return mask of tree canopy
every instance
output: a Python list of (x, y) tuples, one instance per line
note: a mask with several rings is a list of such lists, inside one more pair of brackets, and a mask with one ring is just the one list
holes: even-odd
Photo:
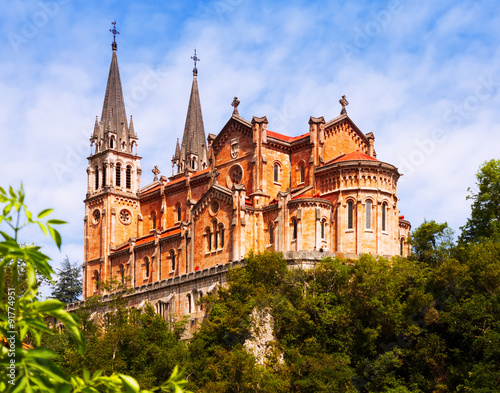
[(467, 198), (473, 201), (471, 209), (471, 216), (462, 228), (462, 233), (460, 237), (460, 242), (464, 243), (476, 242), (482, 239), (491, 239), (500, 240), (500, 160), (493, 159), (486, 162), (481, 166), (476, 176), (477, 180), (476, 184), (477, 188), (474, 192), (470, 187), (469, 190), (470, 194)]

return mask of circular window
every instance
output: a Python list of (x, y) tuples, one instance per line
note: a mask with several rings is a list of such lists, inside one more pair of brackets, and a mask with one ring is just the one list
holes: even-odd
[(210, 207), (211, 212), (214, 216), (215, 215), (218, 213), (219, 209), (219, 205), (218, 201), (212, 201)]
[(92, 215), (93, 219), (93, 224), (98, 224), (100, 220), (101, 216), (100, 212), (97, 208), (96, 211), (95, 209)]
[(125, 225), (127, 225), (131, 223), (131, 214), (128, 210), (124, 209), (120, 211), (119, 216), (120, 221)]

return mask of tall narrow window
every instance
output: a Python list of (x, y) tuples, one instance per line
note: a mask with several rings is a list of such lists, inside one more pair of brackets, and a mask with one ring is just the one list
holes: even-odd
[(176, 212), (177, 216), (177, 220), (175, 221), (180, 222), (181, 220), (181, 206), (179, 203), (177, 206)]
[(400, 241), (400, 255), (403, 256), (404, 254), (404, 241), (403, 237)]
[(214, 242), (214, 249), (217, 250), (218, 248), (218, 242), (219, 236), (217, 229), (217, 224), (215, 220), (213, 223)]
[(295, 240), (297, 239), (298, 227), (297, 221), (295, 218), (292, 223), (293, 227), (293, 235), (292, 239)]
[(274, 169), (273, 167), (274, 173), (274, 182), (278, 182), (279, 180), (279, 166), (278, 164), (274, 164)]
[(122, 263), (120, 266), (120, 273), (121, 283), (124, 284), (125, 273), (124, 270), (124, 266)]
[(321, 220), (321, 239), (325, 239), (325, 220), (323, 220), (325, 219)]
[(113, 148), (114, 144), (114, 143), (113, 139), (110, 139), (110, 148)]
[(272, 224), (270, 224), (269, 227), (269, 244), (274, 244), (274, 228)]
[(145, 278), (149, 278), (150, 270), (150, 265), (148, 257), (146, 257), (144, 258)]
[(156, 214), (157, 213), (153, 212), (151, 217), (152, 221), (152, 229), (156, 229)]
[(299, 168), (300, 176), (300, 183), (304, 183), (305, 181), (305, 166), (301, 164)]
[(107, 185), (106, 182), (106, 163), (103, 163), (102, 170), (103, 181), (102, 182), (103, 187), (105, 187)]
[(94, 290), (97, 291), (99, 290), (99, 274), (97, 270), (93, 272), (94, 286)]
[(191, 294), (189, 294), (187, 295), (188, 307), (188, 313), (191, 313), (192, 311), (192, 307)]
[(97, 166), (95, 168), (95, 190), (98, 190), (99, 186), (99, 170)]
[(210, 230), (210, 228), (207, 228), (206, 231), (207, 241), (207, 245), (208, 251), (211, 251), (212, 247), (212, 238)]
[(382, 231), (386, 231), (386, 203), (382, 204), (382, 214), (381, 212), (382, 220)]
[(117, 187), (121, 187), (121, 164), (119, 163), (116, 164), (115, 177), (115, 184)]
[(220, 226), (220, 231), (219, 229), (220, 235), (220, 247), (223, 248), (224, 248), (224, 234), (225, 230), (223, 226)]
[(348, 202), (347, 211), (347, 227), (348, 229), (352, 229), (353, 227), (353, 202), (351, 201)]
[(371, 229), (371, 218), (372, 202), (368, 200), (366, 203), (366, 229)]
[(175, 271), (176, 260), (175, 253), (172, 249), (170, 256), (171, 254), (171, 270), (174, 271)]
[(131, 171), (132, 169), (130, 165), (128, 165), (126, 169), (126, 187), (127, 189), (131, 189)]

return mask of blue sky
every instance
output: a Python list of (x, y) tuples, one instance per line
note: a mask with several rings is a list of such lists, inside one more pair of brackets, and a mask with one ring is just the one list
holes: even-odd
[(118, 21), (118, 56), (128, 115), (133, 115), (143, 167), (142, 186), (153, 180), (152, 167), (157, 164), (164, 175), (171, 175), (171, 158), (177, 138), (182, 136), (192, 76), (192, 54), (195, 47), (200, 58), (198, 79), (206, 132), (217, 133), (231, 115), (233, 96), (240, 97), (239, 114), (246, 118), (267, 115), (270, 130), (296, 136), (307, 132), (309, 116), (323, 116), (328, 120), (340, 114), (339, 99), (344, 93), (349, 101), (348, 114), (364, 133), (373, 132), (378, 159), (398, 166), (403, 174), (398, 187), (401, 213), (416, 227), (426, 218), (448, 223), (457, 231), (470, 214), (466, 188), (474, 186), (475, 174), (483, 161), (499, 157), (500, 133), (499, 89), (500, 85), (500, 8), (495, 1), (326, 1), (261, 1), (239, 0), (198, 1), (123, 1), (25, 0), (21, 1), (0, 1), (2, 12), (0, 16), (0, 129), (2, 144), (0, 185), (4, 186), (24, 183), (32, 210), (56, 207), (56, 216), (70, 222), (62, 229), (64, 242), (61, 254), (36, 232), (25, 232), (24, 241), (42, 244), (57, 266), (67, 254), (73, 262), (83, 260), (83, 221), (89, 139), (96, 115), (100, 116), (111, 55), (111, 21)]

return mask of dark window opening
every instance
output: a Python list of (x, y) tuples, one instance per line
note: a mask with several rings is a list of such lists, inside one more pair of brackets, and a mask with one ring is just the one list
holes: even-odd
[(95, 172), (95, 190), (98, 190), (99, 186), (99, 170), (97, 166), (96, 165)]
[(129, 164), (126, 169), (126, 187), (127, 189), (131, 189), (131, 167)]
[(117, 187), (120, 187), (121, 185), (121, 164), (119, 163), (116, 164), (115, 182), (115, 183)]
[(354, 202), (350, 201), (348, 203), (348, 223), (347, 227), (348, 229), (352, 229), (353, 227), (353, 203)]

